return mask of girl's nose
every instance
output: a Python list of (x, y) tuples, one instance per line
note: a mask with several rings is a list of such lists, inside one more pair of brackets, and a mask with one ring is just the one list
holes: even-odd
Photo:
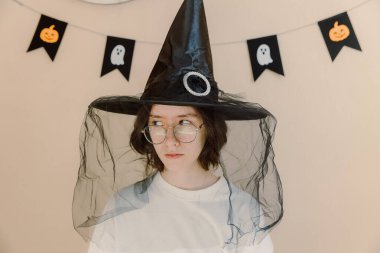
[(165, 142), (168, 146), (172, 145), (176, 146), (180, 143), (179, 142), (176, 138), (174, 134), (174, 128), (172, 127), (168, 127), (166, 135), (167, 135), (166, 138)]

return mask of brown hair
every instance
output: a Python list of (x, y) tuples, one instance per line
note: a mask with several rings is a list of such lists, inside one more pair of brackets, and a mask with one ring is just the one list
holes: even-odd
[[(220, 162), (220, 151), (227, 141), (227, 126), (222, 114), (211, 108), (193, 107), (198, 112), (202, 119), (206, 132), (205, 144), (198, 158), (198, 161), (202, 168), (207, 171), (211, 167), (217, 167)], [(145, 138), (142, 132), (148, 121), (150, 112), (152, 105), (145, 105), (140, 108), (136, 115), (137, 116), (134, 124), (134, 128), (131, 134), (130, 141), (130, 146), (137, 152), (146, 156), (146, 173), (149, 175), (152, 169), (156, 169), (159, 171), (164, 171), (164, 165), (159, 158), (155, 151), (154, 147)]]

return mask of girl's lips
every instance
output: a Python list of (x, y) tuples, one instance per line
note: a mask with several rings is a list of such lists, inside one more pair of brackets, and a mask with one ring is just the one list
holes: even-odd
[(166, 157), (170, 159), (175, 159), (180, 157), (184, 154), (165, 154), (165, 158)]

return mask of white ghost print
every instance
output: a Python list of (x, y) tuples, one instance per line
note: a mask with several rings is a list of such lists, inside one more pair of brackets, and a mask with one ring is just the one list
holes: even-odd
[(258, 62), (261, 66), (266, 65), (267, 65), (273, 62), (273, 61), (270, 54), (270, 48), (269, 46), (265, 44), (262, 44), (258, 47), (257, 52), (257, 60)]
[(125, 47), (121, 45), (118, 45), (114, 47), (111, 54), (111, 63), (114, 65), (124, 65), (124, 59), (125, 51)]

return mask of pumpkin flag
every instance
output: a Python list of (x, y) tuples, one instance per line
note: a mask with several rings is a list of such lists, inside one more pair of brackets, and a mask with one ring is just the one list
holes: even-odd
[(38, 24), (32, 40), (28, 49), (27, 52), (43, 47), (46, 51), (50, 57), (53, 62), (63, 37), (64, 33), (66, 29), (67, 23), (41, 14), (41, 17)]
[(109, 36), (107, 36), (107, 39), (102, 68), (101, 75), (102, 76), (114, 70), (114, 69), (118, 69), (129, 82), (130, 71), (135, 42), (134, 40)]
[(347, 46), (357, 50), (362, 51), (358, 41), (348, 15), (347, 12), (345, 12), (329, 18), (318, 22), (321, 31), (325, 42), (333, 62), (334, 60), (344, 46)]
[(271, 36), (264, 37), (248, 40), (247, 41), (250, 58), (252, 71), (253, 71), (254, 81), (256, 81), (263, 72), (267, 69), (271, 70), (279, 74), (284, 75), (278, 42), (276, 34)]

